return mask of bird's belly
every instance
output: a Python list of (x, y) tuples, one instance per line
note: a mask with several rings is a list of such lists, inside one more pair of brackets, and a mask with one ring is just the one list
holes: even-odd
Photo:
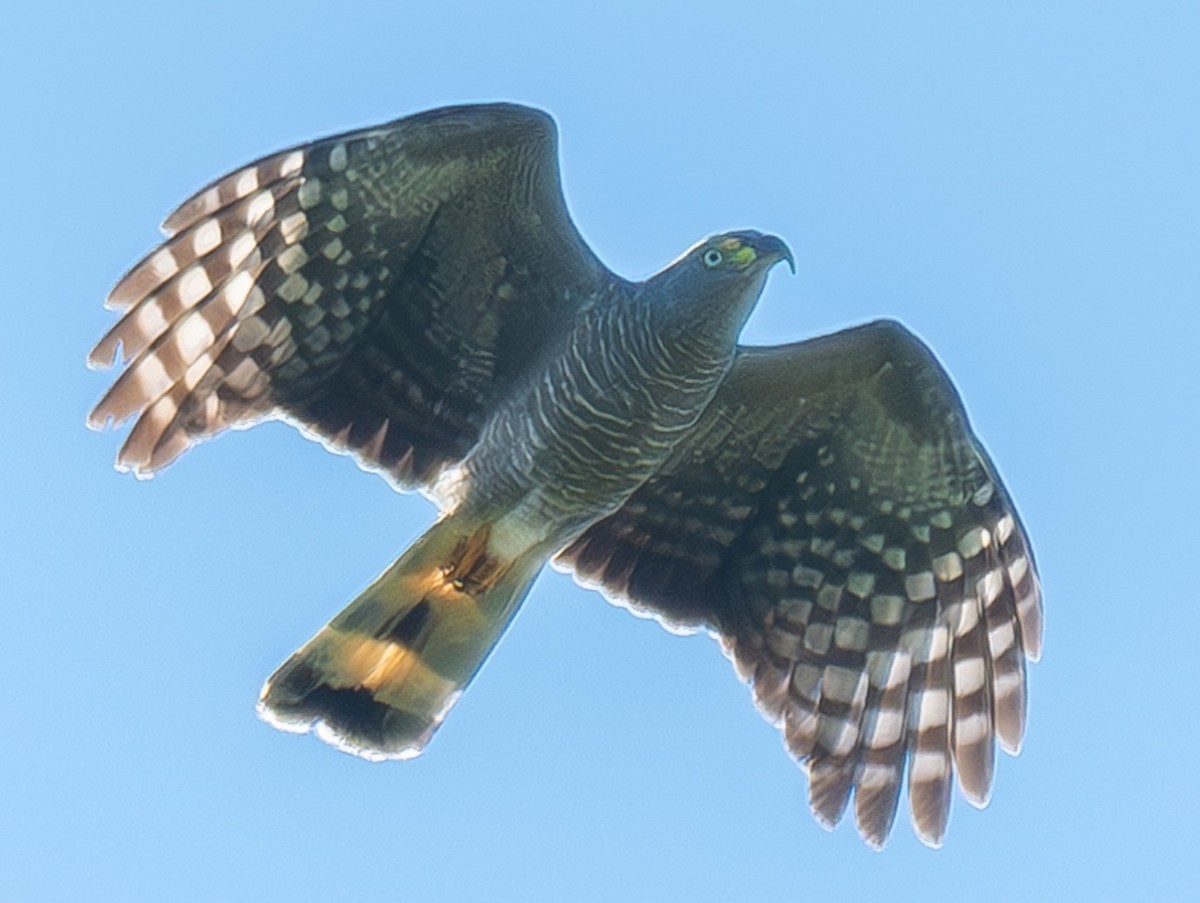
[(660, 467), (708, 404), (719, 380), (719, 373), (710, 379), (664, 380), (658, 384), (596, 386), (571, 382), (558, 374), (550, 373), (522, 401), (499, 410), (464, 463), (462, 506), (505, 524), (515, 543), (527, 547), (540, 542), (558, 548), (568, 543), (592, 524), (616, 510)]

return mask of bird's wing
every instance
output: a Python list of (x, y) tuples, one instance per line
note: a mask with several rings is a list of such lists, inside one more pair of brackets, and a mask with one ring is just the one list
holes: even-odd
[(110, 293), (109, 305), (125, 313), (91, 353), (93, 365), (111, 365), (120, 350), (128, 364), (88, 418), (94, 427), (138, 417), (118, 457), (118, 465), (145, 475), (166, 465), (195, 442), (234, 425), (283, 416), (406, 486), (426, 485), (474, 444), (486, 413), (560, 338), (576, 309), (613, 277), (589, 251), (568, 216), (559, 181), (555, 127), (549, 115), (510, 104), (442, 109), (318, 141), (261, 159), (215, 182), (184, 203), (163, 225), (170, 237), (129, 272)]
[(781, 726), (789, 750), (808, 767), (812, 810), (828, 826), (840, 819), (853, 789), (858, 827), (868, 841), (881, 846), (890, 832), (905, 767), (914, 826), (926, 843), (939, 844), (947, 820), (953, 770), (968, 800), (982, 806), (991, 792), (995, 739), (1010, 752), (1020, 745), (1026, 717), (1025, 659), (1040, 654), (1041, 598), (1032, 552), (1011, 500), (981, 444), (946, 373), (924, 345), (900, 325), (883, 321), (781, 348), (741, 348), (729, 378), (685, 445), (615, 513), (594, 525), (558, 557), (584, 581), (670, 622), (713, 627), (767, 719)]

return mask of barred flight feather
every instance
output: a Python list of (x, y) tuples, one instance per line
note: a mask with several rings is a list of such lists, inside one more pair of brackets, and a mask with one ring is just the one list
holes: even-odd
[[(996, 738), (1011, 753), (1019, 748), (1025, 720), (1025, 656), (1040, 649), (1040, 609), (1033, 570), (1020, 532), (1012, 529), (1002, 542), (1000, 524), (1008, 515), (1000, 505), (974, 515), (983, 519), (948, 522), (941, 511), (927, 522), (929, 543), (914, 539), (903, 549), (904, 571), (894, 571), (902, 556), (877, 543), (869, 532), (880, 525), (863, 517), (861, 531), (834, 530), (832, 541), (820, 538), (833, 513), (845, 526), (857, 520), (843, 498), (815, 518), (811, 534), (785, 533), (793, 539), (761, 537), (769, 558), (741, 582), (747, 604), (760, 612), (756, 624), (736, 628), (730, 645), (738, 672), (750, 680), (755, 699), (768, 721), (782, 722), (789, 751), (807, 765), (811, 805), (819, 821), (831, 826), (839, 820), (853, 789), (859, 830), (871, 845), (882, 846), (891, 828), (906, 768), (913, 824), (924, 842), (939, 846), (946, 830), (954, 771), (967, 800), (984, 806), (991, 795)], [(785, 575), (785, 600), (772, 587), (773, 571)], [(837, 554), (854, 549), (853, 572), (847, 556), (838, 567)], [(1018, 615), (1017, 598), (1026, 599), (1024, 623)], [(858, 598), (846, 588), (856, 584), (868, 593)], [(876, 578), (871, 586), (860, 574), (874, 570)], [(887, 591), (904, 585), (905, 597)], [(935, 553), (952, 543), (958, 551)], [(898, 536), (894, 525), (884, 535)]]
[[(249, 198), (237, 199), (227, 208), (215, 211), (216, 218), (196, 221), (128, 274), (112, 293), (127, 305), (127, 313), (94, 349), (92, 361), (112, 362), (120, 345), (129, 364), (93, 410), (89, 423), (99, 427), (110, 419), (117, 423), (136, 415), (139, 419), (118, 456), (118, 465), (145, 475), (171, 462), (190, 445), (241, 420), (264, 416), (273, 410), (263, 370), (288, 349), (288, 330), (260, 315), (269, 294), (277, 291), (282, 279), (270, 262), (287, 244), (277, 215), (300, 209), (295, 199), (296, 179), (268, 186)], [(163, 254), (179, 267), (174, 273), (164, 273)], [(206, 230), (212, 232), (211, 247), (195, 241)]]
[(913, 824), (924, 843), (940, 845), (948, 822), (955, 772), (964, 797), (976, 807), (987, 804), (994, 777), (995, 744), (1016, 753), (1025, 725), (1025, 658), (1037, 658), (1041, 643), (1041, 600), (1032, 555), (1007, 494), (968, 428), (954, 389), (927, 350), (897, 324), (879, 322), (782, 349), (748, 353), (730, 384), (671, 463), (611, 516), (588, 531), (559, 557), (585, 581), (599, 584), (674, 623), (711, 623), (765, 718), (781, 728), (788, 751), (808, 770), (810, 807), (821, 824), (836, 825), (853, 797), (857, 827), (869, 844), (881, 848), (890, 832), (905, 782)]
[[(131, 268), (110, 293), (107, 304), (124, 314), (89, 354), (92, 366), (127, 365), (88, 417), (93, 428), (139, 418), (118, 456), (118, 466), (145, 477), (164, 467), (194, 443), (225, 429), (272, 417), (288, 419), (331, 448), (353, 453), (364, 467), (384, 473), (401, 489), (430, 484), (473, 445), (490, 409), (538, 358), (528, 350), (556, 335), (608, 275), (584, 246), (566, 215), (557, 176), (552, 122), (541, 114), (510, 107), (453, 108), (341, 135), (265, 157), (204, 187), (165, 218), (166, 241)], [(514, 199), (509, 180), (519, 173), (526, 193)], [(503, 322), (491, 303), (505, 307)]]

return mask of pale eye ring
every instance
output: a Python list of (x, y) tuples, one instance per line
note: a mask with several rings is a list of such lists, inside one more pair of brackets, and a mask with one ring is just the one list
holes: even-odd
[(717, 266), (722, 262), (723, 258), (722, 252), (715, 248), (711, 248), (703, 254), (702, 260), (705, 266), (709, 268), (713, 268)]

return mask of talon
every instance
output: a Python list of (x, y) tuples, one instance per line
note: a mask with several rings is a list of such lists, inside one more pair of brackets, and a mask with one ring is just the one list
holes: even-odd
[(449, 562), (439, 568), (444, 582), (456, 591), (477, 595), (492, 588), (511, 566), (511, 562), (503, 562), (488, 552), (490, 526), (480, 526), (471, 536), (459, 539)]

